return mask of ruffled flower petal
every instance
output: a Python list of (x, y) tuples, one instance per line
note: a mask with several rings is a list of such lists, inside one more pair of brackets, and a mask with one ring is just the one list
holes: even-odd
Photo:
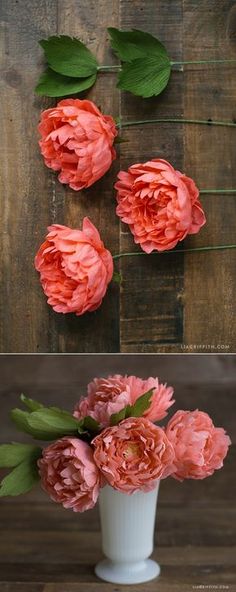
[(55, 108), (48, 109), (41, 113), (41, 120), (38, 127), (41, 137), (39, 144), (46, 166), (56, 171), (60, 171), (59, 180), (62, 184), (67, 184), (76, 191), (89, 187), (104, 175), (110, 167), (112, 162), (116, 157), (116, 153), (113, 147), (114, 140), (118, 133), (115, 122), (112, 117), (103, 115), (93, 102), (87, 100), (71, 99), (66, 99), (59, 102)]
[(120, 171), (115, 187), (117, 191), (117, 204), (116, 212), (123, 222), (128, 224), (133, 235), (135, 243), (140, 245), (143, 250), (149, 254), (154, 250), (161, 251), (172, 249), (189, 234), (196, 234), (207, 221), (199, 199), (199, 192), (194, 181), (173, 168), (171, 164), (162, 159), (155, 159), (142, 164), (132, 165), (127, 172)]

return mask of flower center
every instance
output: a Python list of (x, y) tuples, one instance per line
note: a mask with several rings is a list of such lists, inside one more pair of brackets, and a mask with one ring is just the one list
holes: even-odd
[(123, 453), (123, 457), (124, 455), (125, 459), (130, 460), (135, 458), (138, 457), (139, 453), (139, 447), (138, 445), (134, 443), (130, 443), (126, 448)]

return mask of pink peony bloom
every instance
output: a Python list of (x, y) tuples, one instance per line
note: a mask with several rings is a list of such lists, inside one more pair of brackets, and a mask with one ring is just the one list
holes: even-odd
[(146, 418), (139, 417), (126, 419), (116, 426), (107, 428), (91, 442), (95, 449), (94, 454), (94, 459), (98, 467), (109, 484), (116, 489), (122, 492), (130, 494), (139, 491), (150, 491), (155, 488), (159, 479), (165, 478), (173, 472), (174, 468), (173, 462), (174, 458), (174, 450), (163, 429), (156, 426)]
[(116, 124), (112, 117), (103, 115), (93, 102), (88, 100), (72, 99), (60, 100), (56, 107), (45, 110), (41, 114), (41, 121), (38, 127), (41, 137), (39, 143), (46, 165), (53, 170), (60, 171), (59, 182), (67, 184), (73, 189), (77, 191), (90, 186), (107, 172), (116, 156), (113, 146), (114, 140), (117, 135)]
[(92, 417), (99, 422), (100, 426), (105, 427), (110, 425), (110, 416), (119, 411), (131, 402), (130, 388), (126, 383), (125, 377), (118, 375), (114, 375), (107, 378), (96, 378), (88, 384), (87, 391), (88, 393), (86, 397), (82, 397), (75, 407), (74, 416), (79, 419), (88, 415)]
[(195, 479), (203, 479), (213, 474), (216, 469), (220, 469), (223, 465), (223, 460), (228, 452), (228, 448), (231, 442), (230, 439), (223, 428), (216, 428), (208, 414), (197, 410), (192, 412), (180, 410), (171, 418), (166, 428), (166, 434), (175, 451), (175, 461), (176, 469), (172, 476), (181, 481), (188, 478)]
[(98, 421), (100, 425), (104, 427), (109, 426), (111, 415), (118, 412), (128, 404), (134, 404), (139, 397), (149, 390), (154, 387), (155, 389), (152, 396), (151, 404), (148, 410), (144, 412), (144, 416), (151, 421), (156, 421), (164, 418), (167, 414), (167, 410), (174, 402), (172, 398), (173, 392), (173, 388), (159, 383), (158, 378), (151, 377), (146, 380), (132, 376), (112, 375), (107, 378), (95, 378), (88, 386), (88, 395), (80, 400), (75, 408), (74, 415), (79, 418), (89, 415)]
[(38, 460), (39, 471), (41, 478), (43, 488), (55, 502), (61, 503), (66, 508), (72, 509), (75, 512), (81, 512), (93, 508), (96, 503), (100, 489), (104, 483), (102, 481), (102, 477), (94, 462), (92, 448), (86, 443), (76, 438), (64, 437), (44, 449), (42, 458)]
[(132, 165), (127, 172), (121, 171), (118, 175), (118, 180), (116, 184), (118, 205), (116, 211), (123, 222), (129, 225), (135, 241), (146, 253), (150, 253), (154, 250), (161, 251), (172, 249), (189, 234), (196, 234), (206, 222), (205, 215), (199, 200), (199, 192), (193, 180), (173, 168), (171, 164), (162, 159), (154, 159), (143, 164)]
[(40, 278), (43, 289), (48, 298), (47, 302), (51, 305), (56, 312), (67, 313), (75, 312), (78, 316), (83, 314), (87, 311), (94, 311), (100, 306), (108, 285), (112, 278), (113, 272), (113, 261), (111, 253), (105, 248), (97, 230), (88, 218), (84, 218), (82, 231), (77, 229), (71, 229), (65, 226), (55, 224), (49, 227), (45, 242), (41, 245), (35, 259), (35, 268), (40, 274)]

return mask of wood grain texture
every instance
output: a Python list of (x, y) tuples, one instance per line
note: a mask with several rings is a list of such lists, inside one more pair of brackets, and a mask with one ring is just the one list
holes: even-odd
[[(163, 345), (168, 349), (174, 344), (180, 344), (183, 340), (183, 310), (181, 296), (183, 290), (184, 272), (184, 260), (182, 255), (172, 256), (167, 258), (154, 256), (135, 258), (125, 258), (121, 260), (121, 272), (123, 277), (120, 320), (121, 351), (129, 352), (136, 351), (142, 352), (159, 351)], [(145, 30), (157, 36), (168, 48), (169, 53), (181, 61), (183, 44), (182, 31), (182, 0), (173, 2), (171, 11), (168, 3), (164, 1), (159, 3), (129, 2), (121, 0), (121, 21), (123, 29), (131, 29), (134, 23), (138, 29)], [(122, 171), (132, 164), (149, 160), (156, 157), (165, 158), (182, 171), (183, 165), (183, 129), (181, 124), (174, 127), (169, 124), (133, 127), (123, 134), (130, 141), (122, 147), (120, 163)], [(121, 102), (121, 116), (126, 120), (138, 120), (165, 117), (163, 115), (181, 117), (183, 110), (183, 74), (174, 72), (168, 87), (160, 97), (144, 100), (127, 93), (122, 93)], [(120, 242), (122, 252), (137, 251), (127, 225), (122, 224)]]
[[(88, 314), (81, 318), (77, 318), (73, 315), (64, 315), (63, 324), (57, 326), (59, 330), (59, 340), (57, 346), (61, 352), (72, 352), (76, 351), (85, 352), (119, 351), (119, 289), (117, 285), (112, 283), (100, 309), (93, 314)], [(68, 0), (58, 3), (58, 34), (65, 34), (81, 37), (94, 53), (100, 63), (112, 63), (112, 59), (109, 54), (108, 34), (106, 30), (108, 26), (119, 26), (119, 0), (109, 0), (82, 2), (75, 0)], [(105, 243), (113, 253), (119, 250), (119, 227), (118, 220), (115, 215), (112, 191), (112, 184), (115, 173), (119, 166), (119, 157), (113, 167), (95, 186), (88, 190), (77, 193), (68, 188), (65, 192), (66, 196), (65, 224), (72, 227), (81, 222), (84, 216), (89, 216), (92, 221), (98, 228)], [(119, 92), (114, 92), (115, 74), (110, 74), (99, 77), (96, 84), (89, 94), (89, 98), (101, 107), (103, 112), (108, 114), (119, 115)]]
[[(236, 347), (235, 316), (235, 302), (234, 296), (236, 288), (236, 251), (220, 253), (209, 253), (209, 257), (199, 254), (190, 254), (185, 257), (184, 290), (184, 343), (200, 345), (194, 351), (205, 351), (200, 346), (205, 344), (210, 350), (235, 351)], [(219, 59), (223, 56), (231, 59), (235, 59), (236, 3), (231, 0), (225, 0), (221, 2), (184, 0), (184, 59)], [(203, 128), (199, 131), (195, 126), (185, 127), (184, 165), (187, 174), (191, 174), (197, 181), (200, 188), (230, 188), (235, 186), (235, 168), (236, 162), (234, 129)], [(235, 120), (235, 100), (232, 100), (235, 92), (235, 70), (230, 64), (227, 68), (215, 67), (186, 67), (184, 75), (184, 112), (186, 117), (209, 119), (220, 118), (220, 113), (228, 120)], [(236, 201), (233, 196), (207, 195), (202, 197), (207, 217), (207, 225), (200, 234), (188, 243), (192, 245), (215, 244), (229, 244), (235, 242)]]
[[(128, 587), (111, 585), (100, 582), (94, 574), (94, 565), (102, 557), (100, 531), (94, 531), (90, 512), (86, 512), (86, 520), (81, 524), (80, 515), (74, 516), (67, 510), (73, 530), (65, 531), (60, 523), (60, 516), (63, 510), (58, 507), (58, 515), (54, 517), (54, 529), (52, 524), (50, 503), (45, 504), (44, 516), (36, 503), (28, 504), (27, 513), (28, 530), (25, 525), (25, 516), (21, 510), (21, 504), (15, 504), (20, 518), (20, 529), (15, 529), (14, 521), (11, 517), (12, 506), (1, 501), (0, 515), (8, 513), (9, 518), (7, 530), (1, 530), (0, 551), (0, 592), (22, 591), (25, 584), (25, 590), (51, 592), (104, 590), (116, 592), (128, 590)], [(172, 521), (172, 533), (167, 545), (162, 540), (165, 529), (165, 522), (158, 519), (153, 557), (160, 562), (162, 571), (159, 580), (134, 588), (141, 592), (161, 590), (167, 591), (174, 590), (178, 592), (192, 589), (196, 586), (227, 586), (227, 590), (234, 591), (236, 582), (235, 563), (235, 538), (235, 515), (233, 511), (220, 507), (216, 508), (213, 522), (209, 522), (209, 507), (204, 507), (199, 511), (197, 524), (191, 520), (183, 524), (184, 506), (172, 508), (170, 504), (166, 510), (166, 514)], [(232, 542), (228, 545), (224, 536), (230, 529), (232, 533)], [(205, 535), (207, 543), (198, 545), (198, 534), (202, 530), (202, 540)], [(157, 517), (163, 516), (163, 509), (160, 503)], [(215, 538), (216, 524), (219, 525), (219, 537)], [(50, 519), (50, 528), (46, 525)], [(178, 531), (181, 527), (181, 537)]]
[[(124, 0), (64, 0), (21, 0), (17, 2), (2, 0), (0, 18), (2, 36), (1, 85), (2, 110), (0, 115), (1, 139), (2, 188), (1, 192), (2, 210), (0, 228), (2, 260), (0, 266), (0, 352), (7, 352), (203, 352), (235, 352), (236, 343), (234, 293), (236, 286), (235, 271), (236, 253), (232, 251), (183, 255), (154, 256), (120, 260), (115, 266), (121, 269), (123, 279), (121, 287), (112, 283), (100, 309), (81, 318), (54, 313), (47, 305), (33, 266), (34, 254), (45, 236), (46, 228), (52, 221), (78, 227), (86, 214), (98, 226), (106, 246), (114, 253), (137, 249), (126, 226), (120, 225), (115, 213), (115, 199), (113, 186), (119, 166), (124, 170), (132, 163), (159, 156), (170, 160), (174, 166), (192, 176), (200, 187), (235, 187), (235, 129), (166, 124), (124, 129), (121, 136), (130, 141), (120, 145), (117, 159), (108, 174), (91, 189), (77, 193), (61, 185), (54, 174), (44, 166), (37, 144), (36, 128), (41, 110), (55, 104), (55, 100), (36, 97), (33, 90), (43, 65), (42, 53), (37, 41), (52, 34), (63, 33), (80, 37), (94, 51), (100, 63), (118, 63), (110, 49), (106, 27), (141, 28), (159, 37), (165, 43), (172, 60), (235, 58), (236, 7), (234, 0), (171, 0), (128, 1)], [(231, 66), (186, 66), (184, 71), (173, 71), (167, 90), (158, 98), (146, 100), (118, 91), (115, 86), (116, 76), (110, 73), (100, 75), (95, 86), (87, 95), (106, 112), (125, 120), (170, 116), (235, 120), (235, 68)], [(212, 196), (203, 197), (208, 223), (199, 235), (185, 241), (185, 247), (235, 242), (236, 201), (234, 196)]]
[[(86, 383), (95, 376), (105, 376), (109, 373), (135, 373), (143, 376), (156, 375), (174, 385), (176, 404), (170, 415), (178, 408), (199, 408), (208, 411), (213, 418), (216, 425), (223, 425), (231, 436), (233, 443), (223, 470), (217, 471), (211, 478), (200, 481), (188, 481), (180, 483), (170, 478), (161, 483), (157, 514), (154, 557), (161, 565), (161, 577), (156, 581), (133, 587), (134, 592), (191, 592), (200, 586), (215, 587), (232, 592), (236, 590), (235, 544), (236, 510), (235, 506), (236, 484), (235, 472), (236, 452), (235, 414), (236, 356), (132, 355), (88, 355), (56, 356), (40, 355), (34, 356), (0, 355), (0, 398), (1, 420), (0, 442), (16, 440), (28, 440), (27, 435), (18, 434), (9, 419), (9, 410), (18, 404), (20, 391), (49, 405), (58, 405), (71, 410), (76, 400), (85, 393)], [(101, 539), (98, 508), (82, 514), (75, 514), (52, 502), (40, 488), (36, 487), (29, 494), (15, 498), (2, 498), (0, 502), (0, 592), (129, 592), (130, 587), (106, 584), (98, 580), (94, 573), (94, 565), (101, 557)]]
[[(48, 224), (56, 222), (79, 227), (85, 215), (90, 217), (100, 230), (102, 238), (112, 251), (119, 251), (119, 239), (118, 220), (115, 215), (112, 191), (112, 181), (119, 161), (118, 157), (112, 170), (90, 190), (78, 193), (64, 188), (44, 165), (37, 145), (38, 135), (36, 129), (40, 113), (44, 108), (55, 104), (55, 100), (51, 100), (35, 97), (33, 90), (42, 67), (42, 53), (38, 44), (39, 40), (53, 34), (66, 34), (78, 36), (92, 49), (101, 63), (111, 61), (112, 57), (108, 55), (107, 26), (118, 26), (118, 0), (92, 0), (88, 3), (69, 0), (63, 2), (39, 0), (12, 2), (4, 0), (2, 4), (3, 54), (3, 110), (1, 114), (3, 178), (2, 192), (3, 214), (1, 235), (3, 259), (1, 266), (1, 352), (110, 351), (119, 351), (119, 289), (116, 284), (111, 285), (100, 311), (79, 318), (74, 315), (59, 315), (50, 310), (42, 293), (37, 274), (33, 267), (34, 254), (43, 240)], [(114, 91), (114, 75), (100, 76), (94, 89), (88, 94), (88, 98), (99, 104), (105, 113), (119, 115), (119, 93)]]
[(50, 35), (56, 29), (56, 4), (42, 0), (30, 2), (1, 2), (2, 51), (1, 56), (1, 112), (0, 116), (1, 132), (1, 161), (2, 165), (1, 186), (1, 202), (2, 206), (1, 225), (1, 326), (1, 351), (36, 351), (40, 349), (46, 350), (52, 347), (51, 313), (46, 307), (40, 291), (37, 277), (33, 269), (33, 256), (36, 246), (42, 236), (42, 232), (52, 220), (53, 196), (53, 177), (46, 174), (37, 147), (36, 129), (40, 110), (50, 103), (46, 100), (39, 101), (35, 96), (33, 90), (41, 66), (39, 62), (40, 50), (36, 40), (41, 37)]

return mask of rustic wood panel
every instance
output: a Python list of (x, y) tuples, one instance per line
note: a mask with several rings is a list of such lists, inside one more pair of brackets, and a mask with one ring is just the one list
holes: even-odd
[[(24, 496), (24, 502), (19, 498), (13, 503), (1, 500), (0, 509), (1, 532), (5, 540), (5, 546), (0, 558), (7, 563), (13, 542), (10, 537), (5, 537), (7, 530), (14, 531), (14, 542), (20, 542), (22, 527), (22, 521), (24, 521), (24, 532), (29, 533), (32, 528), (32, 518), (33, 508), (37, 507), (37, 519), (40, 526), (40, 532), (37, 537), (33, 534), (18, 554), (18, 563), (25, 563), (25, 553), (39, 559), (46, 558), (56, 532), (61, 544), (61, 552), (60, 561), (64, 563), (77, 561), (78, 547), (82, 547), (83, 531), (87, 532), (85, 545), (80, 551), (81, 560), (86, 564), (91, 560), (94, 544), (99, 545), (100, 541), (100, 528), (99, 517), (97, 508), (90, 512), (89, 522), (87, 513), (75, 516), (55, 503), (49, 502), (47, 497), (44, 493), (44, 501), (33, 500), (32, 496)], [(192, 503), (188, 508), (184, 505), (185, 511), (181, 517), (183, 503), (173, 503), (173, 498), (165, 499), (165, 483), (162, 484), (158, 505), (155, 544), (167, 548), (172, 546), (181, 547), (184, 539), (185, 545), (206, 546), (212, 544), (211, 534), (214, 530), (214, 546), (221, 546), (224, 521), (228, 520), (228, 527), (225, 533), (224, 546), (229, 547), (235, 544), (235, 508), (226, 507), (226, 501), (223, 497), (209, 508), (209, 503), (196, 505)], [(202, 513), (205, 517), (205, 528), (203, 528)], [(47, 543), (43, 544), (43, 537), (47, 538)], [(91, 547), (90, 559), (87, 550)], [(9, 512), (12, 518), (9, 522)], [(187, 530), (190, 523), (191, 529)]]
[[(1, 327), (0, 352), (148, 352), (217, 351), (234, 352), (236, 347), (234, 304), (236, 252), (141, 257), (133, 259), (122, 259), (119, 264), (123, 278), (122, 286), (111, 284), (101, 309), (77, 319), (74, 315), (60, 315), (51, 311), (47, 305), (33, 266), (33, 255), (44, 237), (47, 225), (55, 221), (77, 227), (87, 214), (99, 228), (104, 241), (113, 253), (135, 248), (131, 236), (124, 225), (120, 225), (115, 213), (114, 183), (118, 169), (154, 156), (162, 156), (194, 178), (200, 187), (235, 187), (234, 129), (162, 124), (123, 130), (122, 135), (130, 141), (121, 145), (117, 159), (109, 173), (92, 188), (79, 194), (63, 187), (44, 165), (38, 149), (36, 128), (40, 111), (56, 101), (36, 97), (32, 91), (42, 67), (42, 53), (36, 41), (53, 33), (63, 33), (80, 36), (96, 54), (101, 63), (117, 63), (110, 49), (106, 29), (107, 25), (142, 28), (160, 37), (167, 47), (172, 59), (188, 59), (235, 58), (235, 36), (236, 10), (234, 1), (174, 0), (170, 3), (158, 0), (128, 2), (124, 0), (93, 0), (89, 2), (74, 0), (41, 0), (10, 2), (3, 0), (1, 6), (2, 56), (2, 111), (0, 116), (2, 145), (2, 182), (0, 322)], [(187, 66), (183, 70), (173, 72), (168, 89), (159, 97), (145, 101), (126, 93), (119, 93), (115, 86), (115, 74), (102, 74), (88, 96), (100, 105), (104, 111), (127, 120), (166, 116), (235, 119), (235, 67)], [(234, 196), (212, 196), (203, 197), (208, 223), (197, 237), (187, 240), (185, 246), (191, 246), (235, 242), (234, 234), (236, 201)]]
[(46, 174), (37, 148), (36, 129), (40, 111), (50, 103), (43, 99), (39, 101), (34, 95), (33, 90), (41, 65), (39, 61), (40, 50), (36, 41), (43, 36), (47, 36), (56, 30), (56, 3), (43, 0), (28, 2), (21, 1), (17, 3), (5, 1), (1, 3), (1, 24), (2, 40), (1, 63), (1, 111), (0, 115), (1, 135), (1, 161), (2, 165), (1, 186), (1, 202), (2, 206), (0, 239), (1, 243), (1, 351), (29, 351), (46, 350), (52, 347), (52, 324), (50, 311), (46, 309), (32, 262), (36, 247), (52, 217), (52, 209), (56, 208), (58, 214), (59, 202), (54, 205), (53, 194), (53, 177)]
[[(32, 585), (31, 590), (41, 590), (48, 592), (94, 590), (120, 591), (128, 590), (128, 587), (112, 586), (99, 581), (93, 571), (95, 563), (102, 557), (100, 532), (93, 532), (90, 515), (87, 511), (87, 521), (81, 527), (80, 516), (72, 516), (77, 525), (77, 530), (64, 532), (63, 528), (54, 530), (42, 529), (50, 515), (50, 505), (45, 513), (44, 522), (36, 504), (28, 507), (30, 530), (25, 528), (24, 516), (21, 521), (21, 531), (15, 531), (14, 522), (9, 519), (9, 526), (7, 530), (3, 530), (0, 545), (0, 589), (4, 592), (22, 590), (21, 585)], [(175, 511), (171, 542), (166, 546), (162, 544), (161, 537), (165, 524), (157, 525), (157, 538), (153, 557), (160, 562), (162, 570), (160, 578), (154, 582), (137, 587), (140, 591), (169, 590), (187, 590), (196, 585), (212, 586), (223, 585), (233, 592), (235, 584), (235, 546), (226, 544), (225, 535), (230, 528), (233, 534), (235, 521), (232, 511), (219, 508), (213, 524), (209, 524), (208, 508), (202, 509), (198, 517), (198, 524), (188, 522), (181, 530), (181, 536), (176, 544), (177, 525), (182, 523), (184, 508), (182, 507)], [(195, 544), (195, 536), (201, 529), (210, 543), (201, 545)], [(220, 537), (215, 540), (215, 520), (221, 524)], [(6, 504), (2, 503), (5, 512), (9, 509)], [(18, 511), (21, 516), (21, 508), (19, 504)], [(189, 535), (191, 527), (191, 539)]]
[[(113, 283), (109, 288), (101, 308), (93, 314), (89, 313), (81, 318), (70, 315), (64, 315), (63, 322), (60, 321), (60, 315), (54, 314), (58, 318), (57, 327), (59, 333), (58, 350), (64, 352), (88, 352), (119, 351), (119, 287)], [(81, 37), (96, 55), (100, 64), (112, 62), (109, 50), (107, 26), (119, 26), (119, 0), (89, 0), (89, 2), (78, 2), (78, 0), (67, 0), (63, 2), (58, 2), (58, 33)], [(67, 188), (65, 192), (66, 196), (65, 224), (73, 227), (87, 215), (98, 228), (105, 243), (113, 253), (119, 251), (119, 223), (115, 213), (112, 192), (112, 185), (114, 176), (119, 167), (119, 157), (111, 169), (94, 187), (78, 193)], [(95, 86), (90, 92), (88, 97), (101, 107), (103, 112), (115, 116), (119, 116), (119, 92), (114, 90), (115, 74), (99, 76)]]
[[(120, 324), (121, 351), (131, 352), (136, 351), (143, 352), (158, 351), (164, 343), (169, 348), (174, 344), (180, 344), (183, 340), (183, 310), (181, 298), (184, 279), (184, 260), (182, 255), (167, 257), (155, 257), (125, 258), (121, 260), (121, 272), (123, 277), (121, 303)], [(168, 48), (169, 53), (177, 59), (182, 60), (182, 0), (173, 2), (171, 11), (167, 2), (128, 2), (121, 0), (121, 21), (123, 29), (129, 29), (134, 26), (142, 30), (147, 30), (158, 37)], [(130, 164), (146, 161), (154, 157), (167, 158), (176, 168), (183, 169), (183, 129), (181, 124), (174, 127), (168, 124), (156, 124), (152, 125), (135, 127), (123, 133), (129, 141), (122, 146), (120, 163), (122, 170), (126, 170)], [(121, 93), (121, 118), (128, 120), (138, 120), (156, 118), (166, 115), (180, 117), (183, 111), (183, 76), (181, 72), (174, 72), (167, 90), (161, 96), (146, 100), (133, 96), (129, 93)], [(120, 242), (122, 252), (137, 251), (127, 225), (122, 224)]]
[[(184, 289), (184, 343), (197, 345), (195, 351), (204, 351), (204, 344), (212, 351), (222, 348), (221, 351), (236, 351), (235, 306), (234, 297), (236, 286), (235, 270), (236, 266), (236, 251), (218, 253), (185, 255)], [(184, 59), (220, 59), (224, 57), (235, 59), (236, 3), (231, 0), (225, 0), (221, 2), (184, 0)], [(235, 150), (235, 137), (233, 129), (201, 127), (201, 131), (193, 126), (185, 127), (184, 169), (196, 179), (200, 188), (227, 188), (236, 187), (235, 167), (236, 163)], [(216, 119), (224, 118), (228, 120), (235, 120), (235, 70), (230, 64), (226, 67), (187, 66), (184, 73), (184, 115), (191, 118)], [(207, 214), (207, 227), (193, 240), (187, 242), (192, 245), (235, 243), (236, 196), (218, 195), (204, 195), (202, 199)]]
[[(175, 257), (123, 260), (124, 279), (121, 303), (121, 351), (195, 351), (236, 351), (234, 302), (236, 253), (232, 252), (179, 255)], [(121, 19), (128, 29), (135, 20), (139, 27), (157, 33), (167, 46), (173, 59), (216, 59), (226, 55), (229, 59), (235, 57), (235, 1), (224, 2), (185, 0), (180, 2), (166, 3), (162, 3), (160, 10), (152, 11), (149, 3), (144, 7), (143, 2), (122, 3)], [(151, 129), (133, 129), (131, 142), (122, 150), (121, 165), (128, 166), (138, 153), (143, 162), (151, 155), (164, 156), (195, 179), (200, 188), (235, 187), (235, 170), (234, 130), (193, 126), (156, 126)], [(168, 88), (161, 97), (150, 102), (125, 96), (122, 101), (124, 111), (129, 118), (147, 118), (152, 111), (154, 117), (169, 113), (178, 116), (182, 113), (188, 118), (221, 119), (235, 120), (234, 82), (234, 67), (187, 66), (184, 71), (175, 73)], [(209, 195), (202, 198), (206, 210), (208, 223), (199, 236), (185, 241), (185, 246), (195, 246), (234, 243), (236, 204), (234, 196)], [(121, 243), (124, 251), (132, 249), (132, 240), (125, 226), (121, 234)]]
[[(33, 90), (42, 66), (42, 53), (37, 42), (42, 38), (59, 33), (79, 36), (95, 53), (101, 63), (111, 61), (112, 57), (108, 55), (107, 26), (118, 26), (119, 0), (92, 0), (88, 3), (68, 0), (64, 2), (41, 0), (10, 2), (4, 0), (1, 9), (1, 24), (3, 35), (3, 56), (2, 71), (3, 109), (1, 113), (3, 181), (2, 192), (3, 213), (1, 234), (3, 261), (1, 268), (1, 352), (108, 351), (119, 351), (119, 289), (116, 284), (111, 285), (107, 297), (99, 311), (78, 319), (73, 315), (59, 315), (50, 310), (43, 296), (36, 272), (33, 268), (33, 256), (44, 238), (47, 226), (52, 222), (64, 223), (77, 228), (86, 214), (99, 227), (103, 240), (113, 252), (119, 250), (118, 220), (115, 214), (112, 193), (112, 182), (118, 163), (118, 158), (111, 172), (90, 190), (78, 193), (65, 189), (44, 165), (37, 144), (38, 136), (36, 130), (40, 112), (47, 106), (55, 104), (55, 100), (46, 100), (35, 96)], [(114, 75), (100, 76), (95, 88), (87, 96), (100, 105), (105, 113), (119, 115), (119, 93), (114, 91)]]

